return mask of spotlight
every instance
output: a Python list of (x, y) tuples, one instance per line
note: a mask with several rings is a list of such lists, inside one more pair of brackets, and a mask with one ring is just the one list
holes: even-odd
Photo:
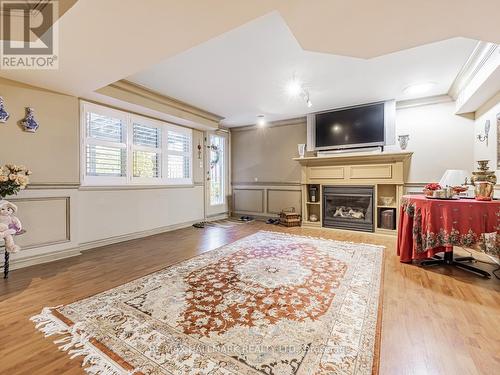
[(257, 122), (256, 122), (259, 127), (264, 127), (267, 123), (267, 122), (264, 115), (258, 115), (257, 118)]

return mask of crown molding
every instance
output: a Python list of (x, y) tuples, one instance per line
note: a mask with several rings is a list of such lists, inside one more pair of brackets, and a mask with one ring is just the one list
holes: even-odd
[[(301, 124), (305, 125), (307, 121), (306, 116), (282, 120), (274, 121), (270, 122), (263, 127), (264, 129), (267, 128), (284, 126), (297, 125)], [(240, 126), (228, 128), (231, 132), (246, 131), (259, 129), (263, 129), (255, 124), (251, 124), (247, 125)]]
[(164, 105), (183, 111), (210, 121), (219, 123), (224, 118), (216, 114), (209, 112), (176, 99), (166, 96), (142, 86), (126, 80), (120, 80), (107, 86), (112, 88), (148, 99), (158, 103)]
[(429, 105), (444, 103), (448, 102), (452, 102), (454, 100), (450, 96), (445, 94), (446, 95), (439, 95), (420, 98), (400, 101), (396, 102), (396, 110), (415, 107)]
[(457, 99), (463, 89), (468, 85), (481, 69), (486, 62), (498, 46), (494, 43), (479, 41), (467, 60), (457, 75), (448, 92), (448, 94), (453, 100)]

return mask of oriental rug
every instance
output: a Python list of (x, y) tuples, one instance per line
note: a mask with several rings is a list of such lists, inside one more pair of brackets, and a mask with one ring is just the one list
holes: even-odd
[(378, 340), (380, 333), (380, 300), (383, 247), (298, 236), (282, 233), (261, 231), (230, 244), (91, 297), (68, 305), (45, 309), (32, 319), (46, 336), (58, 335), (56, 342), (73, 357), (82, 356), (84, 369), (91, 374), (192, 374), (215, 375), (243, 374), (248, 375), (372, 374), (377, 372)]

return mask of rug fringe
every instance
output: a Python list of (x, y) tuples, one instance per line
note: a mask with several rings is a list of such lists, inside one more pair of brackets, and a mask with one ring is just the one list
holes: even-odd
[(93, 345), (90, 341), (90, 336), (81, 330), (82, 324), (78, 323), (70, 327), (55, 317), (52, 313), (53, 308), (45, 307), (41, 313), (30, 318), (35, 324), (36, 328), (43, 333), (46, 338), (55, 335), (62, 335), (63, 337), (53, 342), (56, 344), (63, 344), (58, 347), (61, 351), (67, 352), (71, 359), (78, 357), (83, 357), (82, 366), (85, 371), (90, 375), (132, 375), (137, 371), (126, 371), (113, 362)]

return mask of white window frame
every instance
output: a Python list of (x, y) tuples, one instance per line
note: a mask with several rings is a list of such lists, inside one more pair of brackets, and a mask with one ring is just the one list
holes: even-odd
[[(129, 148), (129, 152), (126, 157), (129, 159), (131, 179), (133, 183), (147, 185), (152, 184), (150, 185), (163, 184), (162, 180), (164, 167), (163, 159), (164, 155), (165, 139), (164, 134), (166, 131), (166, 127), (161, 122), (136, 115), (130, 115), (130, 126), (128, 126), (128, 133), (130, 141)], [(141, 151), (154, 152), (160, 155), (159, 160), (159, 173), (158, 177), (133, 177), (133, 157), (134, 151)], [(136, 145), (133, 142), (133, 127), (134, 123), (155, 128), (160, 129), (160, 148), (154, 148), (146, 146)]]
[[(81, 141), (80, 150), (80, 158), (81, 182), (82, 186), (111, 186), (134, 185), (193, 185), (193, 163), (192, 144), (193, 140), (192, 129), (179, 126), (118, 110), (92, 103), (82, 101), (80, 108), (81, 113), (80, 122), (80, 137)], [(126, 167), (125, 165), (126, 176), (122, 177), (104, 176), (89, 176), (86, 174), (87, 168), (87, 144), (91, 144), (116, 147), (118, 145), (126, 150)], [(124, 143), (119, 143), (103, 141), (87, 137), (87, 115), (88, 111), (94, 113), (105, 116), (113, 117), (123, 121), (125, 128)], [(133, 152), (138, 150), (147, 151), (155, 151), (160, 154), (159, 177), (133, 177)], [(133, 145), (133, 122), (147, 126), (159, 128), (161, 131), (161, 147), (157, 149), (145, 146)], [(180, 154), (189, 156), (189, 177), (176, 179), (168, 178), (168, 154)], [(189, 152), (180, 152), (168, 151), (168, 132), (169, 130), (188, 135), (190, 140), (189, 145)]]
[[(164, 177), (168, 184), (179, 185), (192, 183), (193, 167), (193, 156), (192, 145), (193, 141), (192, 130), (186, 128), (169, 126), (165, 132), (165, 148), (163, 164), (165, 167), (165, 173)], [(168, 159), (169, 155), (182, 156), (189, 156), (189, 164), (190, 178), (168, 178)], [(178, 151), (168, 150), (168, 130), (177, 132), (188, 136), (190, 141), (188, 151), (184, 152), (182, 151)]]

